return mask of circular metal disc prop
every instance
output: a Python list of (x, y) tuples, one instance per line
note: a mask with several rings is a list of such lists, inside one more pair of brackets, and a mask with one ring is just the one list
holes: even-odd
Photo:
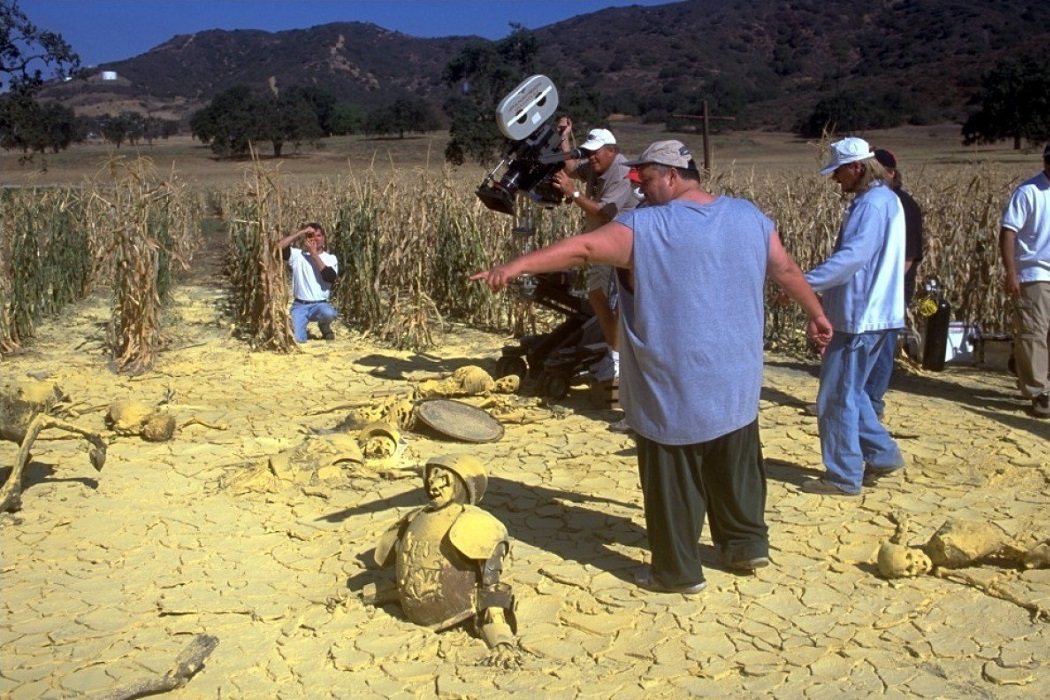
[(459, 440), (476, 443), (492, 442), (500, 439), (505, 432), (501, 423), (483, 410), (459, 401), (448, 399), (431, 399), (420, 402), (416, 407), (415, 412), (417, 419), (440, 434)]

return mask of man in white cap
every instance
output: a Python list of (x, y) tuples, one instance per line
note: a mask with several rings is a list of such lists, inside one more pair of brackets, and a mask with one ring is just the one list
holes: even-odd
[[(634, 208), (639, 202), (628, 179), (629, 169), (611, 131), (603, 128), (595, 128), (588, 132), (587, 139), (578, 147), (588, 157), (578, 160), (567, 160), (564, 168), (555, 174), (554, 183), (585, 215), (585, 231), (590, 231), (612, 220), (621, 212)], [(617, 318), (615, 304), (611, 303), (612, 269), (604, 264), (589, 267), (587, 272), (588, 298), (610, 351), (594, 370), (597, 380), (606, 381), (618, 377)], [(563, 151), (569, 152), (572, 120), (562, 115), (558, 123)], [(582, 181), (582, 185), (573, 180)]]
[(1017, 332), (1014, 349), (1019, 387), (1023, 396), (1032, 401), (1031, 412), (1038, 418), (1050, 418), (1050, 353), (1047, 348), (1050, 344), (1050, 142), (1043, 150), (1043, 171), (1016, 187), (1002, 216), (1000, 235), (1000, 248), (1005, 269), (1004, 290), (1015, 302), (1015, 321)]
[(807, 335), (821, 346), (830, 340), (831, 328), (816, 297), (780, 240), (772, 221), (748, 201), (704, 192), (688, 148), (675, 140), (652, 143), (636, 162), (647, 205), (624, 213), (595, 231), (568, 238), (471, 277), (498, 291), (519, 275), (557, 270), (586, 263), (602, 263), (625, 269), (616, 276), (621, 305), (621, 360), (624, 365), (620, 389), (627, 421), (637, 435), (637, 455), (652, 562), (636, 574), (638, 584), (657, 592), (696, 594), (706, 586), (701, 565), (699, 540), (706, 515), (712, 536), (728, 569), (750, 571), (769, 564), (768, 531), (764, 518), (766, 482), (759, 438), (758, 409), (763, 367), (764, 284), (767, 275), (803, 306), (808, 316)]
[(886, 182), (887, 174), (866, 141), (852, 136), (831, 144), (830, 161), (819, 173), (831, 176), (844, 193), (854, 197), (845, 213), (831, 257), (805, 274), (808, 282), (822, 297), (823, 306), (835, 333), (823, 356), (817, 402), (818, 425), (826, 476), (802, 483), (801, 491), (824, 495), (858, 495), (864, 485), (873, 486), (878, 479), (905, 466), (898, 446), (880, 422), (865, 386), (891, 331), (904, 327), (905, 216), (900, 200)]

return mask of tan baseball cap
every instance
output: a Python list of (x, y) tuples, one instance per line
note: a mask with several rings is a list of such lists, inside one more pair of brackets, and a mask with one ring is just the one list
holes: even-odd
[(695, 168), (690, 151), (683, 143), (677, 140), (666, 140), (653, 143), (645, 149), (638, 159), (626, 162), (627, 166), (637, 166), (649, 164), (655, 164), (684, 169)]

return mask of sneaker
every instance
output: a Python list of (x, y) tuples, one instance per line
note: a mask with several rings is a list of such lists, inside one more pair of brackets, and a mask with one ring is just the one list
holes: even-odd
[(625, 433), (632, 431), (630, 427), (626, 422), (626, 418), (621, 418), (620, 420), (610, 423), (608, 427), (609, 430), (614, 432)]
[(754, 572), (756, 569), (765, 567), (770, 564), (769, 558), (765, 556), (760, 556), (747, 559), (731, 561), (726, 564), (727, 568), (734, 571), (747, 572)]
[(1032, 399), (1032, 412), (1036, 417), (1043, 418), (1050, 418), (1050, 393), (1044, 393)]
[(884, 478), (899, 471), (902, 467), (887, 469), (876, 468), (865, 464), (865, 469), (863, 474), (862, 483), (864, 487), (873, 487), (877, 486), (879, 481)]
[(604, 356), (600, 361), (591, 366), (590, 370), (596, 380), (602, 382), (611, 381), (618, 376), (618, 358), (614, 360), (613, 356), (609, 353)]
[(801, 485), (799, 491), (807, 493), (820, 495), (841, 496), (858, 496), (860, 492), (849, 492), (842, 489), (832, 482), (825, 479), (822, 478), (818, 479), (811, 479), (805, 482)]
[(690, 595), (699, 593), (707, 587), (707, 581), (701, 581), (692, 585), (669, 586), (663, 584), (656, 580), (652, 572), (651, 566), (645, 566), (634, 573), (635, 583), (641, 587), (654, 592), (665, 593), (676, 593)]
[(334, 340), (334, 333), (331, 326), (320, 326), (321, 334), (322, 339), (329, 341)]

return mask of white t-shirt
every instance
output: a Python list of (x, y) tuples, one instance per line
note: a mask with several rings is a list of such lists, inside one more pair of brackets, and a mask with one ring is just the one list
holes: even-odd
[(1000, 227), (1014, 231), (1016, 235), (1015, 253), (1019, 282), (1050, 281), (1050, 179), (1044, 171), (1024, 182), (1014, 191), (1003, 213)]
[[(331, 285), (322, 279), (312, 263), (309, 254), (293, 246), (290, 250), (289, 264), (292, 276), (292, 287), (294, 299), (312, 302), (329, 300)], [(336, 255), (326, 252), (322, 252), (318, 255), (323, 263), (338, 273), (338, 263)]]

